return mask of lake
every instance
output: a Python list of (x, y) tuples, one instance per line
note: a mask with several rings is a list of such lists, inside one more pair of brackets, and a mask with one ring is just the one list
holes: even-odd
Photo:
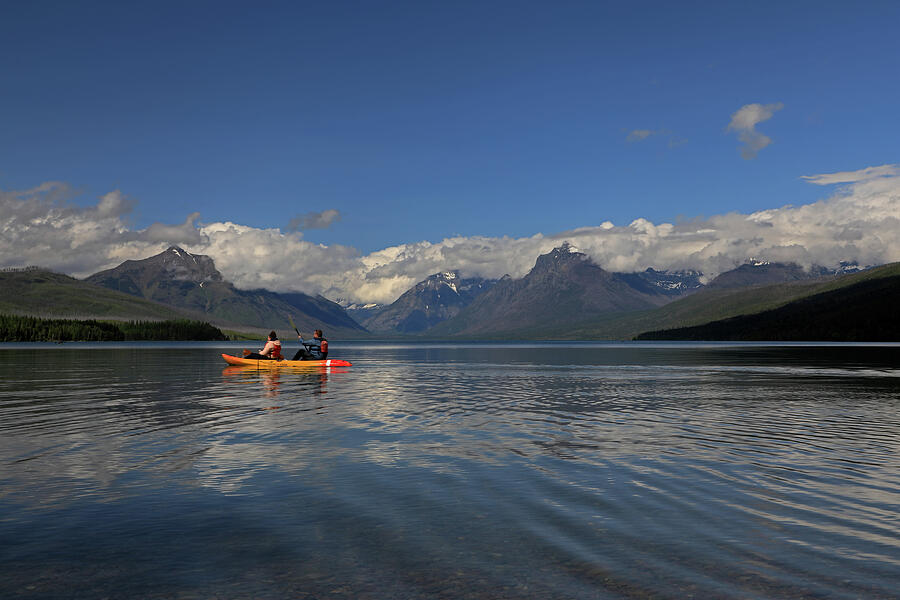
[(240, 354), (241, 344), (0, 344), (0, 598), (71, 598), (532, 599), (563, 598), (897, 598), (900, 578), (900, 345), (585, 343), (454, 344), (333, 342), (331, 357), (351, 360), (352, 368), (274, 372), (226, 366), (219, 353)]

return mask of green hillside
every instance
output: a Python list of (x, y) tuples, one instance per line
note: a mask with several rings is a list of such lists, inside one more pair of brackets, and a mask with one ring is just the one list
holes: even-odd
[(94, 318), (126, 320), (158, 320), (192, 318), (199, 318), (197, 315), (84, 282), (65, 275), (44, 270), (32, 269), (0, 271), (0, 312), (8, 314), (63, 318)]
[(576, 323), (571, 327), (556, 331), (548, 330), (533, 331), (531, 336), (558, 339), (631, 339), (644, 332), (695, 326), (738, 316), (755, 314), (774, 309), (807, 297), (868, 281), (896, 276), (900, 276), (900, 263), (893, 263), (856, 273), (834, 277), (744, 288), (722, 289), (705, 289), (689, 296), (656, 309), (610, 316), (606, 318)]
[(865, 277), (851, 285), (831, 289), (764, 312), (721, 320), (697, 326), (649, 332), (637, 336), (642, 340), (739, 340), (744, 341), (761, 340), (784, 341), (900, 341), (900, 319), (896, 308), (900, 305), (900, 275), (879, 278)]

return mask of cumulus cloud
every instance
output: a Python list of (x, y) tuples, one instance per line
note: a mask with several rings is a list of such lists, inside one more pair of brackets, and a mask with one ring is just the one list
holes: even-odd
[(365, 255), (350, 246), (314, 244), (303, 239), (302, 233), (250, 227), (230, 222), (198, 223), (199, 215), (191, 214), (179, 225), (156, 224), (133, 232), (123, 222), (128, 200), (121, 196), (103, 196), (95, 207), (74, 207), (64, 199), (71, 191), (62, 184), (50, 183), (22, 192), (0, 192), (0, 266), (41, 265), (82, 277), (126, 260), (149, 257), (176, 243), (195, 253), (210, 255), (226, 279), (245, 289), (263, 287), (277, 291), (301, 291), (354, 302), (390, 302), (430, 274), (456, 268), (465, 276), (500, 277), (506, 274), (520, 278), (532, 268), (537, 257), (568, 240), (607, 270), (625, 272), (655, 269), (697, 269), (711, 277), (744, 263), (750, 258), (834, 267), (847, 260), (869, 265), (900, 261), (900, 168), (895, 164), (849, 172), (806, 176), (814, 184), (846, 183), (830, 197), (808, 205), (778, 207), (751, 213), (730, 213), (670, 223), (656, 223), (639, 218), (624, 226), (609, 222), (550, 234), (538, 233), (529, 237), (452, 237), (434, 243), (423, 241), (390, 247)]
[(726, 132), (737, 132), (740, 141), (745, 144), (741, 149), (742, 157), (747, 160), (755, 158), (760, 150), (771, 144), (771, 139), (755, 129), (757, 125), (771, 118), (777, 110), (781, 110), (784, 106), (782, 102), (763, 105), (756, 103), (745, 105), (733, 114)]
[(136, 202), (117, 190), (100, 197), (95, 205), (83, 207), (71, 202), (79, 194), (65, 183), (48, 182), (31, 189), (15, 191), (0, 191), (0, 265), (16, 267), (31, 265), (45, 266), (77, 276), (85, 276), (102, 269), (112, 267), (127, 259), (143, 258), (157, 248), (163, 249), (172, 244), (196, 244), (204, 242), (203, 236), (192, 224), (199, 215), (191, 215), (183, 224), (174, 226), (157, 223), (143, 230), (131, 230), (126, 221)]
[(320, 212), (309, 212), (305, 214), (296, 216), (289, 222), (287, 229), (291, 232), (314, 229), (326, 229), (336, 222), (340, 221), (341, 217), (340, 212), (335, 209), (327, 209)]

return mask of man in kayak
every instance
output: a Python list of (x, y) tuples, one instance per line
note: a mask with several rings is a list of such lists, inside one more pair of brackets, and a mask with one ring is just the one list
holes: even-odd
[(250, 353), (244, 356), (245, 358), (252, 359), (264, 359), (281, 360), (284, 358), (281, 352), (281, 343), (278, 339), (275, 331), (273, 329), (268, 336), (266, 346), (257, 353)]
[(314, 356), (317, 356), (317, 360), (323, 360), (327, 359), (328, 351), (328, 341), (323, 336), (322, 330), (318, 329), (314, 331), (313, 344), (308, 347)]
[(305, 343), (298, 331), (298, 338), (301, 344), (301, 347), (294, 356), (292, 360), (326, 360), (328, 353), (328, 342), (323, 336), (322, 329), (315, 330), (313, 339), (311, 343)]

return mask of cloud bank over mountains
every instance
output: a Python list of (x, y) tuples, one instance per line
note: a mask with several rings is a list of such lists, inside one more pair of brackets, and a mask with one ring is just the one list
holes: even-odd
[[(255, 228), (229, 222), (202, 223), (198, 213), (189, 214), (180, 225), (155, 224), (136, 231), (127, 222), (136, 202), (116, 190), (101, 197), (95, 206), (81, 207), (70, 202), (78, 193), (66, 184), (51, 181), (29, 190), (0, 192), (0, 267), (41, 266), (82, 278), (130, 259), (143, 259), (176, 244), (194, 253), (211, 255), (224, 277), (243, 289), (263, 287), (276, 291), (301, 291), (354, 302), (389, 302), (432, 273), (457, 268), (466, 276), (500, 277), (506, 274), (520, 278), (532, 267), (537, 256), (569, 240), (607, 270), (624, 272), (648, 269), (699, 269), (709, 277), (744, 263), (750, 258), (834, 267), (844, 260), (866, 265), (900, 261), (900, 166), (886, 165), (849, 172), (804, 176), (807, 181), (820, 185), (845, 184), (830, 197), (811, 204), (768, 209), (749, 214), (731, 213), (658, 225), (641, 218), (620, 226), (608, 223), (549, 234), (538, 233), (530, 237), (453, 237), (434, 243), (423, 241), (390, 247), (364, 256), (351, 246), (315, 244), (305, 240), (302, 232)], [(337, 219), (336, 212), (304, 216), (315, 224)], [(758, 120), (748, 117), (749, 131)]]

